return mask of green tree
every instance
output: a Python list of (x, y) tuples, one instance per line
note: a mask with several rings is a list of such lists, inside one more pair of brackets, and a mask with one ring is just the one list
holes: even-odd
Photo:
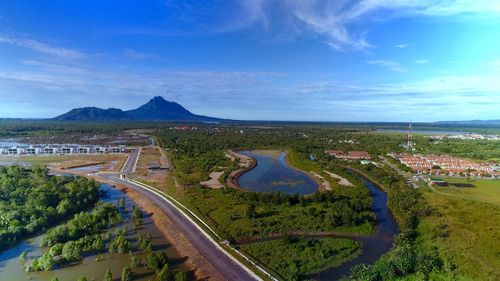
[(256, 213), (256, 205), (253, 203), (249, 203), (251, 204), (248, 204), (246, 212), (246, 216), (249, 218), (255, 218), (257, 214)]
[(148, 254), (147, 259), (147, 263), (149, 268), (154, 270), (157, 271), (161, 269), (164, 265), (168, 263), (168, 259), (167, 255), (163, 252), (158, 251), (156, 252), (152, 252)]
[(175, 274), (175, 281), (187, 281), (188, 279), (187, 274), (185, 272), (179, 271)]
[(105, 274), (104, 279), (102, 280), (107, 281), (111, 281), (113, 280), (112, 273), (110, 269), (111, 268), (107, 268)]
[(38, 259), (38, 264), (40, 268), (41, 269), (47, 271), (51, 270), (54, 268), (55, 264), (55, 262), (52, 256), (48, 253), (47, 253), (43, 255)]
[(172, 274), (169, 268), (168, 264), (165, 264), (157, 274), (157, 281), (170, 281), (172, 278)]
[(125, 266), (122, 272), (121, 279), (121, 281), (130, 281), (133, 279), (131, 278), (132, 272), (129, 266)]
[(87, 281), (87, 278), (83, 276), (81, 276), (76, 280), (79, 281)]
[(135, 255), (131, 256), (131, 267), (136, 268), (140, 265), (141, 261), (140, 257)]
[(70, 242), (65, 243), (62, 250), (62, 258), (69, 262), (72, 262), (81, 260), (82, 256), (82, 251), (81, 247), (77, 242), (73, 241), (68, 241)]
[(27, 252), (25, 251), (24, 251), (20, 254), (19, 259), (23, 261), (26, 260), (27, 256)]

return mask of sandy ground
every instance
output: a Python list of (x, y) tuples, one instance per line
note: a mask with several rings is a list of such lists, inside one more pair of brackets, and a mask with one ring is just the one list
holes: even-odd
[[(239, 159), (239, 163), (240, 168), (247, 168), (251, 166), (254, 161), (251, 157), (229, 150), (227, 152), (226, 150), (225, 156), (232, 160), (232, 161), (236, 161), (236, 159)], [(233, 173), (235, 172), (237, 171), (233, 171)]]
[(341, 185), (346, 186), (355, 186), (351, 183), (345, 178), (331, 172), (326, 171), (324, 170), (325, 174), (326, 173), (333, 178), (340, 180), (337, 182)]
[[(162, 189), (167, 188), (168, 170), (170, 166), (168, 159), (166, 155), (162, 149), (156, 146), (150, 146), (142, 148), (137, 165), (136, 172), (132, 175), (130, 177), (136, 180), (142, 181), (155, 186)], [(148, 163), (156, 163), (160, 164), (161, 170), (148, 170)]]
[(321, 190), (319, 191), (324, 191), (331, 190), (331, 186), (330, 182), (323, 177), (323, 176), (312, 171), (308, 172), (314, 177), (317, 179), (319, 179), (321, 183), (319, 189)]
[(256, 164), (256, 161), (252, 158), (238, 153), (230, 150), (229, 150), (225, 152), (226, 157), (227, 157), (233, 161), (239, 160), (238, 164), (240, 168), (236, 170), (232, 171), (228, 178), (227, 177), (226, 184), (230, 187), (235, 188), (243, 191), (247, 191), (245, 190), (240, 188), (236, 181), (237, 177), (242, 174), (248, 170), (253, 168)]
[(210, 176), (210, 179), (206, 181), (200, 182), (200, 184), (210, 188), (219, 189), (219, 188), (223, 188), (225, 186), (219, 181), (220, 177), (224, 174), (224, 171), (220, 171), (218, 172), (211, 172), (209, 176)]

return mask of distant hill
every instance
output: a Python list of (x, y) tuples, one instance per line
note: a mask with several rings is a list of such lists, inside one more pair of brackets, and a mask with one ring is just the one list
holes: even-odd
[(497, 120), (476, 120), (456, 121), (439, 121), (433, 123), (435, 124), (439, 124), (456, 125), (454, 124), (461, 125), (500, 125), (500, 119), (495, 119)]
[(69, 121), (97, 121), (130, 120), (165, 121), (190, 121), (213, 122), (221, 121), (221, 119), (193, 114), (178, 103), (167, 101), (163, 97), (157, 96), (136, 109), (125, 111), (114, 108), (104, 109), (93, 107), (76, 108), (66, 113), (56, 117), (52, 120)]
[(103, 109), (95, 107), (85, 107), (83, 108), (77, 108), (70, 111), (54, 118), (54, 120), (71, 121), (81, 120), (82, 121), (98, 121), (121, 120), (125, 120), (130, 118), (125, 112), (120, 109), (112, 108), (107, 109)]

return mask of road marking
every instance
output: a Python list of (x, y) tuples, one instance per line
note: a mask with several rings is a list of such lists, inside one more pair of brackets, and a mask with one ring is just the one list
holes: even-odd
[(136, 169), (140, 155), (140, 153), (142, 149), (142, 147), (139, 147), (137, 154), (137, 156), (135, 160), (132, 172), (133, 174), (136, 170)]
[[(245, 270), (252, 277), (257, 280), (264, 281), (260, 277), (229, 253), (203, 229), (189, 216), (182, 210), (177, 206), (168, 199), (170, 199), (178, 204), (197, 219), (201, 223), (208, 229), (219, 239), (221, 239), (220, 236), (195, 214), (181, 203), (171, 196), (153, 187), (139, 182), (134, 180), (121, 179), (125, 181), (134, 184), (143, 188), (157, 195), (176, 209), (187, 219), (213, 244), (228, 257)], [(230, 248), (265, 275), (269, 278), (274, 281), (279, 281), (275, 277), (256, 264), (242, 253), (236, 249), (229, 245)]]

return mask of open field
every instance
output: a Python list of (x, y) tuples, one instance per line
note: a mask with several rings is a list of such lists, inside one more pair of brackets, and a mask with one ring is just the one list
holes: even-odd
[(360, 252), (360, 243), (352, 240), (327, 238), (318, 239), (300, 238), (289, 238), (244, 245), (241, 246), (242, 250), (255, 259), (269, 267), (274, 271), (281, 275), (285, 280), (297, 280), (298, 277), (319, 272), (327, 268), (338, 266), (344, 262), (357, 256)]
[(476, 179), (454, 178), (450, 178), (446, 177), (442, 178), (447, 182), (452, 183), (463, 183), (472, 184), (476, 187), (472, 188), (460, 188), (451, 186), (445, 187), (435, 187), (435, 189), (447, 194), (449, 194), (460, 197), (465, 199), (477, 201), (482, 202), (486, 202), (494, 204), (500, 206), (500, 179), (493, 180), (487, 179)]
[(445, 262), (445, 266), (456, 271), (462, 277), (466, 280), (500, 280), (500, 246), (498, 242), (500, 238), (500, 207), (490, 204), (482, 203), (443, 195), (432, 192), (427, 188), (423, 188), (422, 193), (429, 206), (436, 210), (432, 215), (421, 219), (418, 229), (419, 236), (418, 240), (424, 248), (437, 247), (440, 255)]
[(127, 154), (101, 154), (83, 155), (47, 155), (31, 156), (27, 155), (19, 156), (0, 156), (0, 162), (11, 162), (30, 163), (33, 165), (50, 165), (60, 169), (65, 169), (80, 166), (107, 163), (108, 165), (104, 171), (114, 172), (118, 171), (121, 167), (123, 163), (127, 158)]
[[(138, 160), (136, 169), (135, 173), (131, 177), (131, 178), (148, 183), (161, 188), (166, 188), (167, 174), (168, 172), (165, 167), (169, 166), (166, 156), (162, 155), (159, 147), (153, 146), (150, 146), (141, 148), (141, 153)], [(151, 165), (157, 165), (163, 169), (150, 170), (149, 167)]]

